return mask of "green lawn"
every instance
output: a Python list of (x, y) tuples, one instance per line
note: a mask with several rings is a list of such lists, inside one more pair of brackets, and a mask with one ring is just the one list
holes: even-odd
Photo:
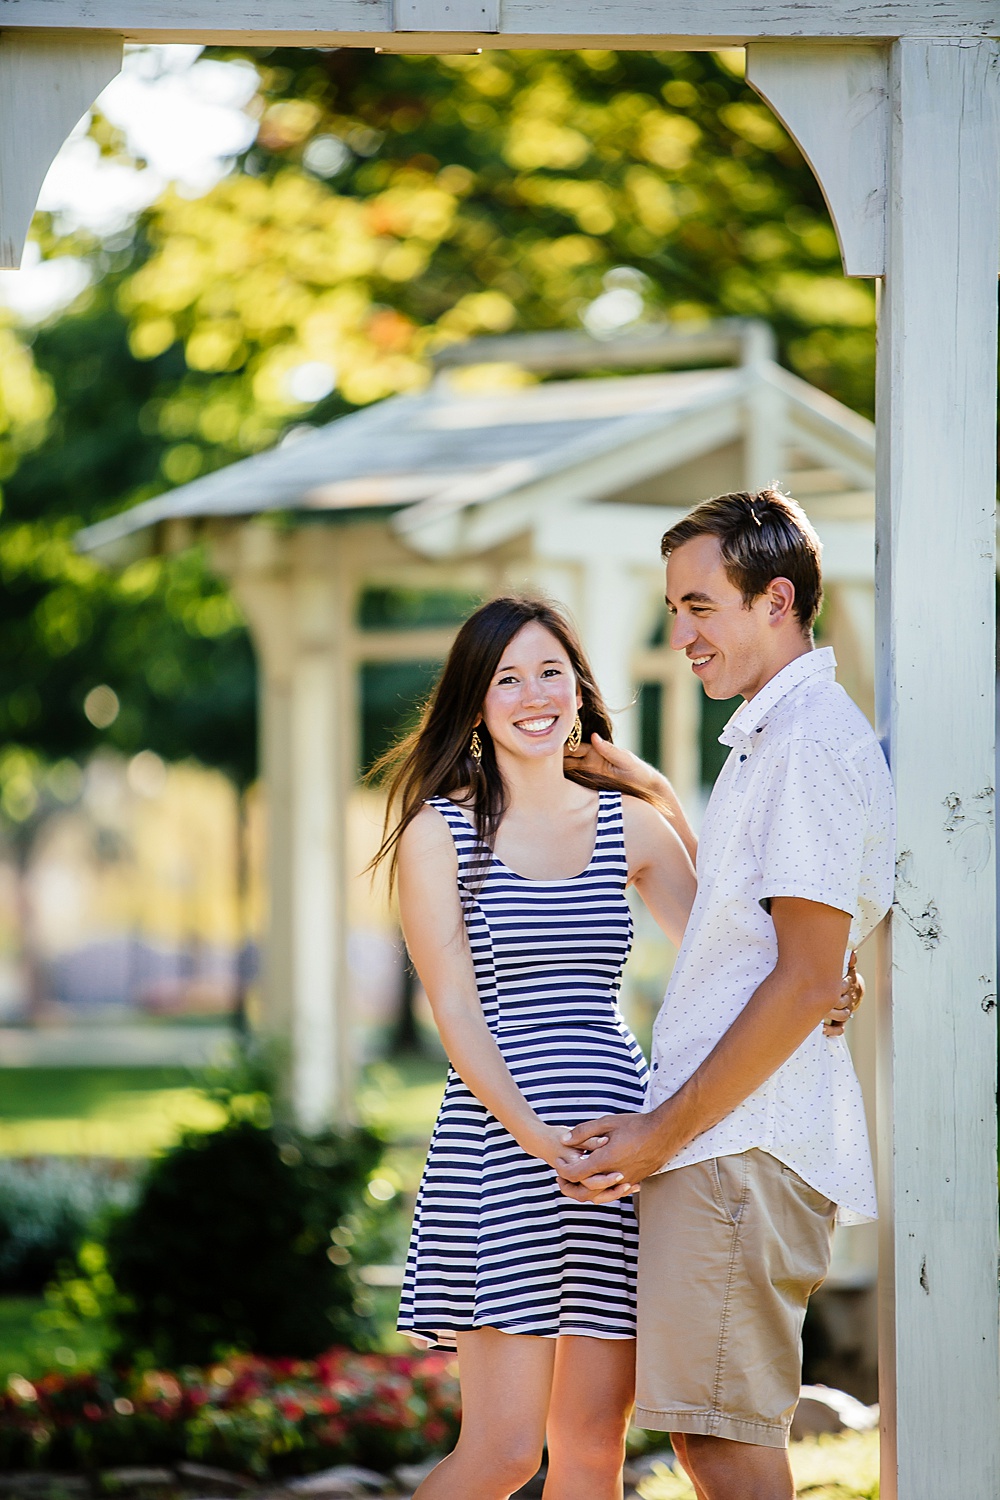
[(220, 1119), (218, 1109), (199, 1091), (193, 1074), (183, 1069), (96, 1068), (19, 1068), (0, 1070), (0, 1156), (67, 1155), (146, 1157), (170, 1144), (185, 1128), (209, 1128)]
[[(219, 1118), (217, 1107), (198, 1090), (195, 1075), (181, 1069), (90, 1068), (0, 1069), (0, 1156), (79, 1155), (146, 1157), (169, 1145), (186, 1128), (210, 1128)], [(384, 1132), (390, 1143), (382, 1170), (399, 1191), (398, 1257), (402, 1255), (411, 1205), (443, 1087), (446, 1064), (440, 1059), (410, 1057), (366, 1068), (360, 1080), (358, 1101), (361, 1117)], [(50, 1369), (87, 1369), (100, 1360), (100, 1329), (92, 1326), (72, 1335), (40, 1329), (37, 1319), (45, 1304), (41, 1298), (0, 1297), (0, 1385), (14, 1372), (31, 1379)], [(392, 1288), (376, 1288), (371, 1295), (387, 1347), (405, 1347), (393, 1333), (397, 1294)]]

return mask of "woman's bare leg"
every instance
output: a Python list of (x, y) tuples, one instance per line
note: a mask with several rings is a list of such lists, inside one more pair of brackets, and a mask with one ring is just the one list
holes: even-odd
[(562, 1336), (558, 1341), (547, 1428), (549, 1466), (543, 1500), (621, 1500), (625, 1437), (634, 1400), (635, 1340), (607, 1340), (578, 1336)]
[(558, 1340), (507, 1334), (487, 1328), (457, 1335), (462, 1403), (462, 1426), (455, 1450), (443, 1460), (419, 1486), (413, 1500), (505, 1500), (537, 1472), (541, 1460)]

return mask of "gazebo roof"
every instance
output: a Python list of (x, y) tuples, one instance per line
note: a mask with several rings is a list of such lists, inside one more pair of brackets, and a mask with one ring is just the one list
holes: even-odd
[(464, 394), (444, 375), (420, 395), (395, 397), (193, 481), (83, 530), (78, 540), (82, 550), (115, 552), (125, 540), (153, 531), (170, 522), (215, 518), (239, 519), (269, 512), (302, 513), (341, 521), (381, 513), (418, 551), (461, 552), (462, 514), (516, 498), (537, 505), (555, 483), (564, 492), (568, 480), (583, 500), (595, 499), (739, 437), (749, 400), (762, 384), (781, 394), (788, 439), (805, 443), (852, 482), (868, 489), (873, 479), (874, 432), (871, 424), (767, 359), (743, 367), (557, 381), (489, 395)]

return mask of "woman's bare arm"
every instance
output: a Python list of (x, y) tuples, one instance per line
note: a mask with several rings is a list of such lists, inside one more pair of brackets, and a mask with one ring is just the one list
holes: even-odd
[(557, 1154), (567, 1154), (563, 1128), (547, 1125), (530, 1106), (508, 1070), (482, 1011), (457, 886), (457, 860), (454, 845), (445, 821), (435, 809), (426, 806), (407, 828), (400, 842), (398, 885), (401, 924), (410, 956), (426, 992), (444, 1046), (451, 1063), (468, 1088), (529, 1154), (554, 1164)]

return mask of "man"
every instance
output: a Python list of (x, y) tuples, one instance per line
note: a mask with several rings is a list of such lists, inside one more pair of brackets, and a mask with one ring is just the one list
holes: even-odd
[[(592, 1148), (584, 1161), (560, 1161), (564, 1192), (578, 1199), (608, 1202), (641, 1183), (636, 1422), (668, 1432), (701, 1500), (792, 1500), (786, 1438), (801, 1384), (801, 1331), (807, 1300), (827, 1274), (834, 1222), (865, 1222), (877, 1214), (861, 1091), (842, 1037), (824, 1035), (822, 1021), (838, 1003), (847, 951), (870, 934), (891, 903), (893, 873), (893, 801), (886, 761), (866, 720), (835, 681), (833, 651), (813, 649), (812, 627), (821, 601), (820, 543), (800, 506), (772, 489), (705, 501), (663, 538), (672, 647), (684, 651), (710, 698), (745, 698), (719, 738), (731, 748), (705, 815), (697, 861), (699, 891), (654, 1031), (647, 1113), (589, 1121), (567, 1136), (567, 1145)], [(602, 741), (591, 749), (608, 765), (640, 764)], [(649, 784), (674, 801), (669, 785), (649, 768)]]

